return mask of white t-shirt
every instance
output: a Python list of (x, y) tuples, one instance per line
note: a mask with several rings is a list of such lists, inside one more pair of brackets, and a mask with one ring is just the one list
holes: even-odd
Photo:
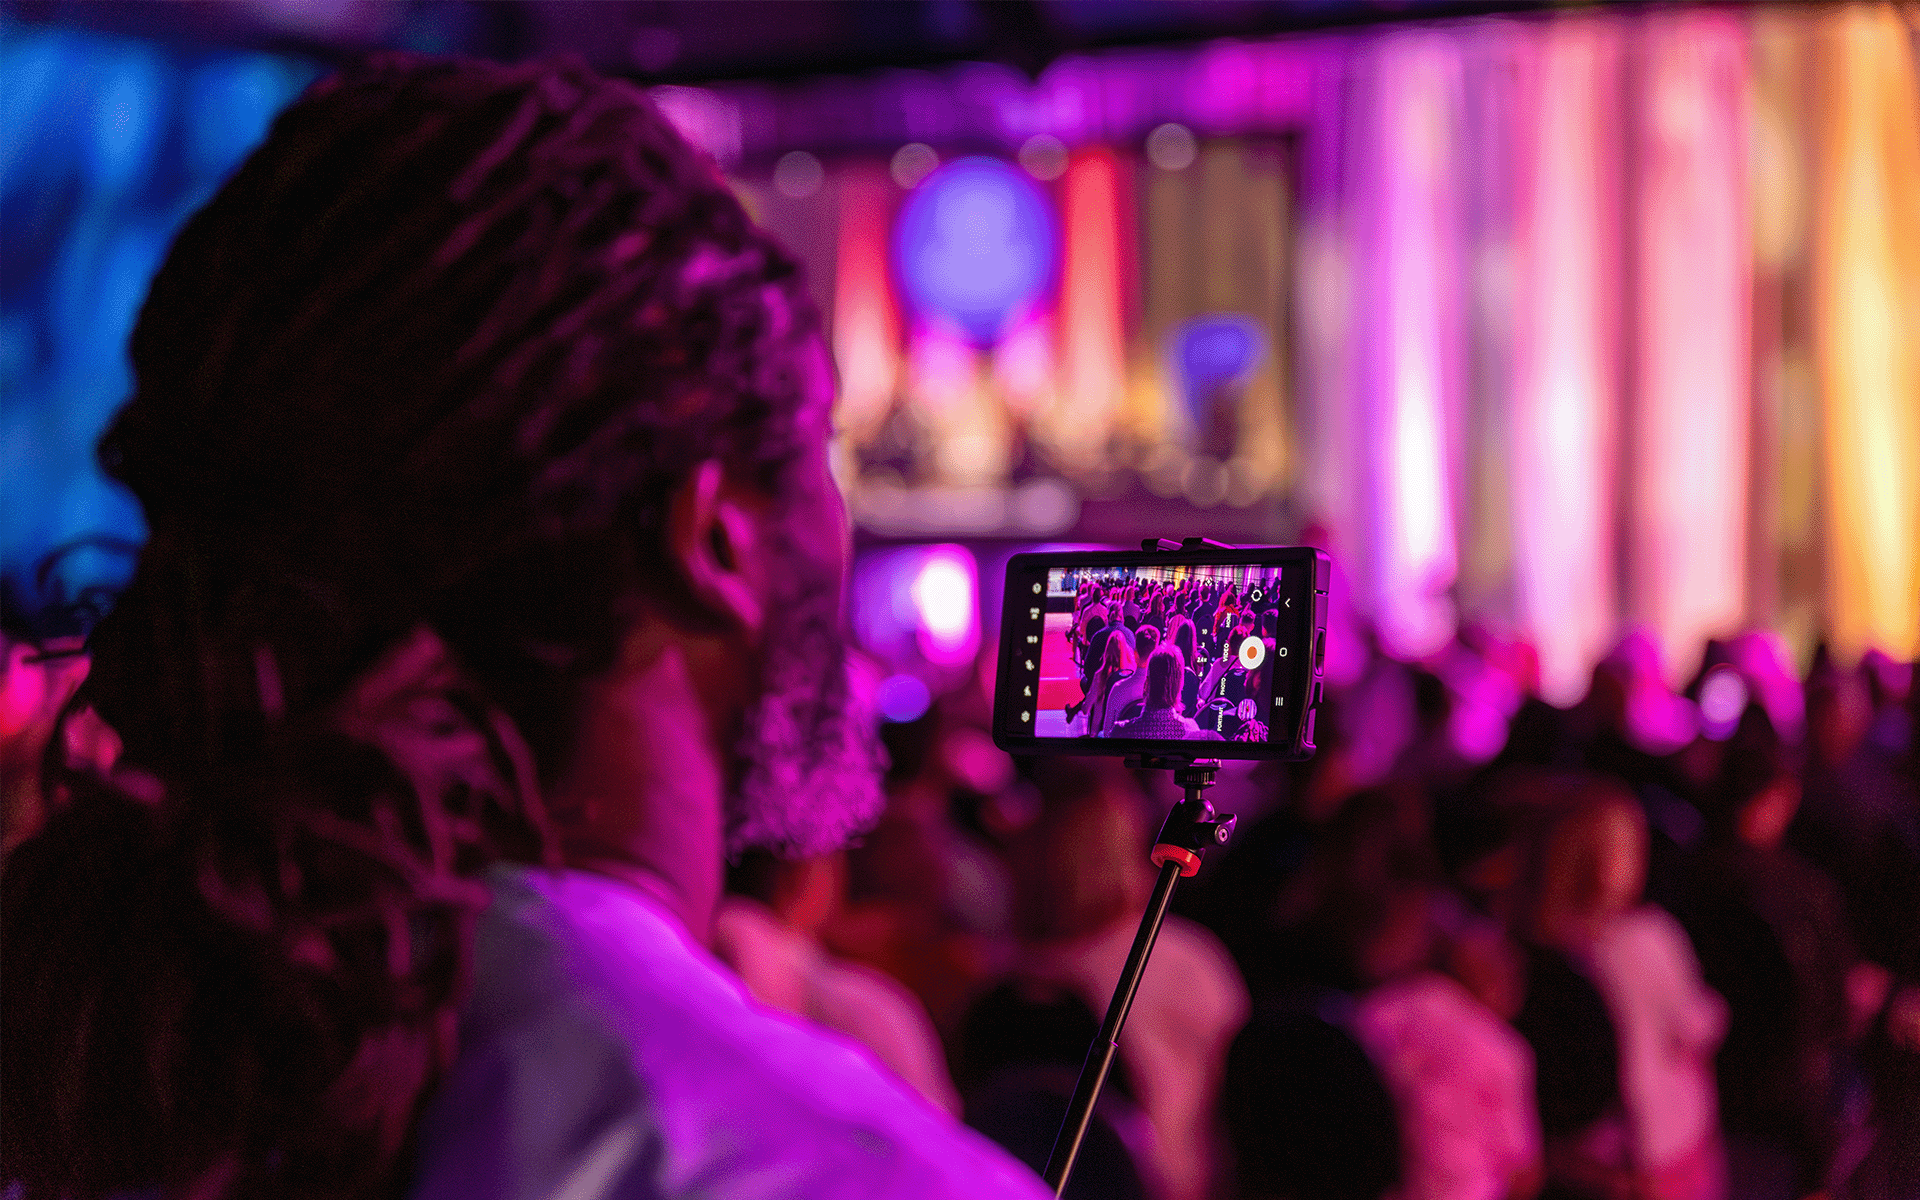
[(1043, 1200), (1052, 1193), (1025, 1167), (918, 1096), (853, 1043), (755, 1003), (740, 984), (652, 898), (624, 883), (586, 872), (499, 867), (487, 875), (494, 901), (475, 924), (474, 990), (462, 1013), (460, 1054), (421, 1120), (413, 1200), (578, 1200), (700, 1197), (715, 1200), (992, 1197)]
[(783, 925), (767, 907), (744, 897), (728, 896), (721, 899), (715, 922), (714, 949), (762, 1005), (805, 1018), (857, 1041), (926, 1099), (946, 1112), (959, 1113), (961, 1104), (950, 1077), (936, 1029), (921, 1002), (899, 982), (870, 967), (834, 958), (808, 935)]
[(1406, 1179), (1402, 1194), (1410, 1200), (1504, 1200), (1518, 1175), (1541, 1165), (1542, 1137), (1535, 1102), (1533, 1057), (1527, 1042), (1451, 978), (1427, 970), (1386, 983), (1364, 996), (1355, 1010), (1355, 1032), (1393, 1095), (1403, 1131)]
[(1663, 1167), (1693, 1150), (1717, 1130), (1717, 1086), (1712, 1059), (1726, 1030), (1727, 1012), (1723, 999), (1703, 982), (1689, 939), (1677, 922), (1663, 909), (1644, 904), (1617, 916), (1605, 925), (1590, 949), (1591, 974), (1612, 1016), (1619, 1042), (1622, 1099), (1631, 1125), (1637, 1164), (1650, 1169)]

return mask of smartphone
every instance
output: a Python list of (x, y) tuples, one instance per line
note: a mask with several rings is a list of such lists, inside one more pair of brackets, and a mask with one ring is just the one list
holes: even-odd
[(1054, 552), (1015, 555), (1008, 564), (994, 704), (995, 743), (1013, 753), (1113, 754), (1171, 758), (1301, 759), (1312, 755), (1314, 710), (1322, 697), (1330, 558), (1312, 547), (1227, 547), (1194, 541), (1163, 550)]

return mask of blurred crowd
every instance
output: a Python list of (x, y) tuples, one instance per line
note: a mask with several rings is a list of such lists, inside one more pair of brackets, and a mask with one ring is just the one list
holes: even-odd
[[(1874, 653), (1853, 667), (1820, 654), (1803, 680), (1768, 634), (1711, 644), (1692, 683), (1677, 694), (1662, 682), (1656, 646), (1636, 633), (1597, 667), (1585, 699), (1565, 710), (1540, 701), (1529, 649), (1471, 630), (1425, 663), (1403, 664), (1370, 649), (1318, 718), (1320, 753), (1304, 764), (1229, 765), (1210, 798), (1240, 829), (1178, 893), (1121, 1040), (1121, 1057), (1068, 1195), (1157, 1198), (1554, 1198), (1695, 1200), (1920, 1196), (1920, 814), (1913, 668)], [(799, 864), (752, 859), (735, 869), (719, 945), (761, 998), (859, 1038), (930, 1098), (1041, 1167), (1152, 888), (1144, 851), (1175, 793), (1168, 779), (1104, 758), (1010, 759), (990, 742), (987, 686), (947, 694), (922, 720), (888, 727), (890, 806), (881, 826), (854, 849)]]
[[(1567, 710), (1540, 701), (1527, 647), (1469, 630), (1439, 655), (1411, 665), (1367, 649), (1318, 716), (1319, 753), (1307, 763), (1229, 764), (1209, 798), (1240, 817), (1239, 833), (1182, 886), (1146, 973), (1069, 1195), (1186, 1200), (1558, 1197), (1591, 1200), (1892, 1200), (1920, 1195), (1920, 700), (1912, 667), (1873, 653), (1851, 667), (1820, 653), (1802, 680), (1767, 634), (1711, 644), (1693, 681), (1678, 694), (1662, 683), (1656, 646), (1634, 634), (1596, 668), (1586, 698)], [(889, 806), (880, 825), (853, 848), (794, 862), (752, 853), (731, 868), (714, 946), (759, 999), (855, 1038), (925, 1096), (1041, 1168), (1153, 885), (1144, 852), (1175, 793), (1169, 779), (1104, 758), (1011, 759), (988, 736), (991, 680), (977, 679), (911, 723), (887, 725)], [(8, 639), (4, 696), (7, 848), (38, 823), (34, 771), (55, 711), (86, 670), (78, 650)], [(112, 734), (75, 723), (67, 754), (111, 757)]]

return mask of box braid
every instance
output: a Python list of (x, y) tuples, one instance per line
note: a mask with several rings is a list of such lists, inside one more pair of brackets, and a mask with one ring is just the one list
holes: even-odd
[(101, 442), (102, 463), (142, 501), (152, 532), (134, 581), (94, 636), (94, 670), (77, 698), (118, 731), (126, 749), (110, 776), (70, 768), (50, 751), (51, 822), (5, 864), (0, 1188), (17, 1182), (21, 1200), (149, 1189), (191, 1197), (397, 1195), (414, 1118), (452, 1053), (482, 869), (494, 860), (549, 861), (554, 851), (539, 792), (559, 769), (581, 683), (608, 665), (639, 604), (686, 603), (658, 565), (664, 505), (695, 464), (715, 457), (777, 497), (798, 450), (796, 347), (818, 331), (793, 261), (753, 225), (712, 167), (674, 134), (640, 92), (569, 63), (514, 66), (384, 55), (317, 85), (279, 118), (263, 145), (183, 231), (153, 285), (132, 340), (137, 391)]

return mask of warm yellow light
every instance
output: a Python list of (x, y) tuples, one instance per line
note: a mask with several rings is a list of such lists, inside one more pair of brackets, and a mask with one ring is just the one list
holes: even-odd
[(1920, 86), (1907, 29), (1891, 4), (1837, 8), (1820, 19), (1819, 46), (1823, 124), (1816, 188), (1814, 295), (1818, 365), (1824, 394), (1830, 611), (1828, 625), (1837, 649), (1850, 655), (1875, 645), (1903, 659), (1920, 655)]

